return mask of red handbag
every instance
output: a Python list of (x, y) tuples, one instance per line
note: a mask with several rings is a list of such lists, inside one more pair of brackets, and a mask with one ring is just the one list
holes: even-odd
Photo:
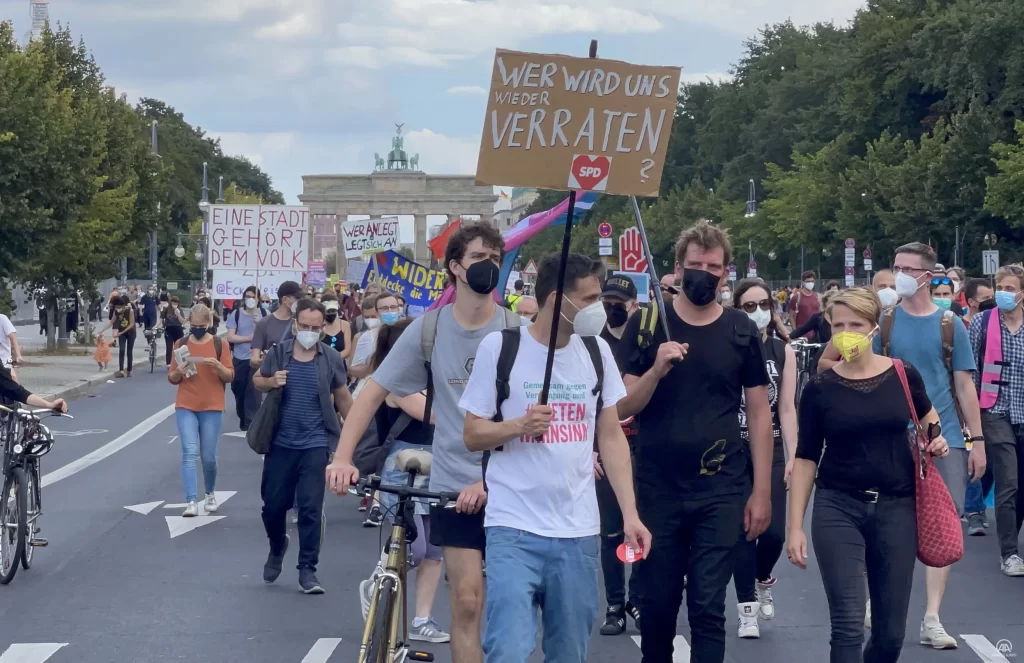
[(893, 363), (902, 385), (914, 424), (911, 445), (914, 450), (916, 470), (915, 480), (917, 537), (917, 557), (926, 566), (937, 568), (947, 567), (961, 559), (964, 551), (963, 533), (960, 518), (949, 492), (930, 455), (925, 450), (929, 442), (921, 429), (902, 361), (893, 358)]

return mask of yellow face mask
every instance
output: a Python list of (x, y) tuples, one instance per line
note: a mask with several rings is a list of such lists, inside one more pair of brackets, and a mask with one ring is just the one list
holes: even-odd
[(870, 333), (864, 334), (857, 332), (850, 332), (846, 331), (837, 333), (832, 336), (832, 342), (834, 346), (846, 362), (851, 362), (866, 353), (870, 347), (874, 337), (878, 329), (877, 325)]

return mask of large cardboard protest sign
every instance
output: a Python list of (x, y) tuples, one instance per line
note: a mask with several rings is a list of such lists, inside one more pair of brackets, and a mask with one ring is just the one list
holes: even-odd
[(210, 208), (206, 230), (208, 234), (208, 267), (212, 270), (269, 270), (299, 272), (306, 272), (309, 251), (310, 221), (309, 208), (297, 206), (243, 205), (215, 205)]
[(681, 68), (637, 65), (619, 61), (517, 52), (498, 49), (496, 53), (476, 175), (476, 184), (600, 191), (608, 194), (650, 196), (658, 195), (677, 100)]
[(347, 221), (341, 225), (342, 231), (343, 248), (346, 258), (360, 258), (367, 254), (399, 249), (400, 231), (400, 226), (398, 217), (389, 217), (363, 220)]
[(373, 269), (367, 269), (363, 278), (362, 287), (366, 287), (372, 280), (376, 280), (388, 291), (402, 295), (409, 306), (429, 307), (442, 293), (446, 276), (444, 272), (433, 270), (413, 261), (394, 251), (389, 251), (374, 255), (372, 259), (377, 263), (376, 275)]

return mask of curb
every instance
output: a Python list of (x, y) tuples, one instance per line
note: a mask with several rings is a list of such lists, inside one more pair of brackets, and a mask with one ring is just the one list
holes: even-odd
[(61, 386), (49, 393), (43, 393), (38, 395), (45, 396), (49, 396), (49, 400), (60, 398), (67, 400), (71, 400), (87, 394), (92, 388), (105, 383), (114, 378), (115, 372), (111, 371), (102, 373), (95, 374), (87, 378), (75, 381)]

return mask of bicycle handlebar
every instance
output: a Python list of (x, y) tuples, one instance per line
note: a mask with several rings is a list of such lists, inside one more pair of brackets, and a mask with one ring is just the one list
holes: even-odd
[(11, 414), (15, 414), (19, 416), (31, 416), (48, 415), (73, 419), (74, 417), (69, 414), (50, 409), (34, 409), (10, 408), (0, 404), (0, 412), (5, 412)]
[(416, 498), (422, 498), (436, 502), (443, 508), (454, 508), (460, 494), (447, 492), (435, 493), (429, 491), (407, 486), (381, 484), (380, 476), (372, 475), (371, 476), (360, 479), (355, 486), (349, 489), (349, 493), (357, 496), (378, 491), (395, 495), (399, 497)]

